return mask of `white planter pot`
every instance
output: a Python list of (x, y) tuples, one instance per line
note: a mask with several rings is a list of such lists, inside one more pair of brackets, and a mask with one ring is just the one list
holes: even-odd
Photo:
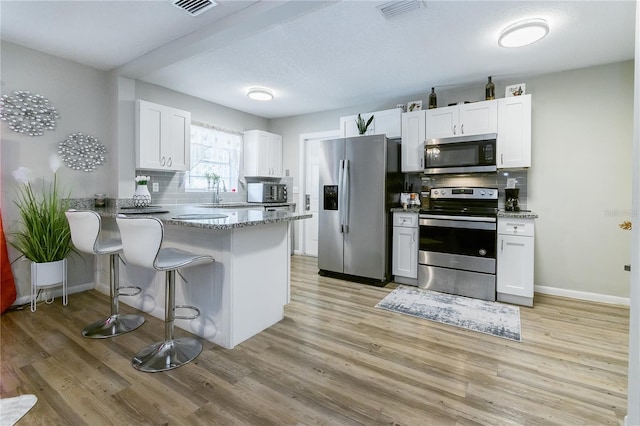
[(151, 205), (151, 197), (150, 193), (146, 184), (137, 184), (136, 189), (133, 196), (133, 203), (135, 207), (147, 207)]
[(63, 305), (67, 306), (67, 258), (58, 261), (43, 263), (31, 262), (31, 311), (35, 313), (36, 307), (36, 301), (39, 289), (63, 285), (62, 286)]

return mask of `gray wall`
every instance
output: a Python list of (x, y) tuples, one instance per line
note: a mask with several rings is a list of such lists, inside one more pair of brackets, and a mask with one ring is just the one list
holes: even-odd
[[(31, 137), (11, 131), (6, 123), (2, 121), (0, 154), (1, 173), (1, 207), (4, 230), (8, 234), (16, 230), (18, 213), (13, 201), (16, 193), (16, 183), (11, 173), (20, 166), (31, 168), (38, 188), (43, 181), (50, 182), (54, 176), (49, 166), (49, 156), (57, 152), (58, 143), (64, 140), (71, 133), (80, 132), (94, 136), (108, 148), (107, 163), (93, 172), (74, 171), (63, 165), (57, 172), (59, 184), (75, 198), (93, 197), (96, 192), (108, 192), (109, 163), (113, 161), (113, 140), (109, 126), (110, 116), (108, 98), (109, 84), (107, 74), (98, 70), (6, 42), (1, 42), (1, 60), (2, 94), (10, 94), (18, 90), (25, 90), (45, 96), (61, 115), (55, 131), (45, 131), (43, 136)], [(72, 254), (68, 268), (68, 278), (70, 287), (84, 285), (93, 281), (92, 257), (81, 258)], [(13, 266), (19, 298), (29, 294), (30, 284), (28, 272), (29, 262), (17, 261)], [(8, 252), (12, 261), (21, 255), (10, 246)]]
[[(629, 296), (629, 276), (622, 265), (630, 263), (630, 232), (618, 229), (618, 223), (631, 218), (631, 160), (633, 117), (633, 61), (618, 63), (508, 81), (494, 77), (497, 97), (503, 97), (505, 85), (526, 82), (526, 92), (532, 94), (532, 166), (528, 173), (527, 206), (541, 215), (536, 222), (535, 283), (539, 290), (580, 297), (590, 297), (589, 293), (611, 296), (608, 300), (618, 303)], [(299, 186), (299, 134), (338, 129), (340, 116), (391, 108), (397, 104), (419, 99), (426, 105), (429, 93), (425, 92), (403, 100), (395, 99), (384, 105), (364, 105), (327, 112), (272, 120), (270, 130), (283, 135), (285, 147), (284, 167), (291, 170), (295, 185)], [(439, 106), (465, 100), (481, 100), (484, 95), (484, 82), (474, 87), (451, 90), (436, 89)]]

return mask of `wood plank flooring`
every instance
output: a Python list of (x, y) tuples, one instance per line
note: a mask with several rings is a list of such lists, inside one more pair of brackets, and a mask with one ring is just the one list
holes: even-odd
[[(336, 425), (620, 425), (626, 412), (628, 308), (541, 295), (536, 295), (534, 308), (521, 308), (522, 339), (520, 343), (373, 308), (396, 284), (380, 288), (317, 276), (316, 258), (292, 257), (292, 297), (282, 321), (230, 351), (205, 341), (203, 353), (192, 363), (169, 372), (152, 374), (135, 371), (129, 363), (135, 351), (163, 337), (163, 322), (146, 314), (147, 322), (136, 331), (110, 339), (94, 340), (81, 337), (81, 327), (109, 312), (108, 297), (94, 291), (71, 295), (66, 308), (57, 299), (53, 305), (39, 305), (36, 314), (26, 310), (5, 313), (1, 318), (1, 348), (0, 397), (31, 393), (39, 397), (36, 405), (18, 425)], [(122, 312), (133, 312), (132, 308), (121, 305)], [(176, 328), (177, 336), (188, 334)]]

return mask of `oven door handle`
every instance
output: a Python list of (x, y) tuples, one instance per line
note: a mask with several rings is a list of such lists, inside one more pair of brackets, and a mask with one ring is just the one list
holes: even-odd
[(497, 226), (495, 222), (477, 221), (456, 220), (448, 219), (444, 219), (430, 218), (428, 219), (422, 218), (418, 221), (420, 226), (448, 228), (470, 229), (487, 230), (496, 230)]

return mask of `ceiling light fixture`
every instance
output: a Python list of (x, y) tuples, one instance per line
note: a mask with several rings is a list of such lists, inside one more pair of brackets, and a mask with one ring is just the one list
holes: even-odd
[(272, 90), (267, 88), (257, 87), (253, 87), (247, 90), (247, 95), (251, 100), (265, 101), (271, 101), (274, 97)]
[(498, 40), (498, 44), (502, 47), (522, 47), (537, 42), (546, 36), (549, 31), (549, 27), (547, 23), (544, 19), (536, 18), (522, 20), (510, 25), (502, 31)]

